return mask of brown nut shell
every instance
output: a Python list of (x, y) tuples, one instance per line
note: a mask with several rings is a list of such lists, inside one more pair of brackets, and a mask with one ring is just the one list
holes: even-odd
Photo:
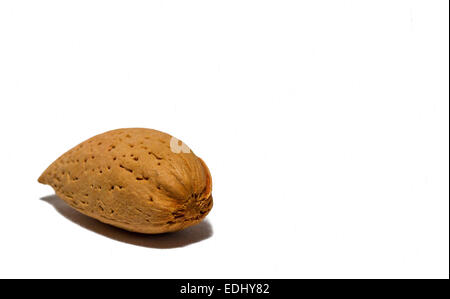
[(48, 167), (39, 178), (39, 182), (53, 187), (57, 195), (79, 212), (105, 223), (131, 231), (152, 234), (176, 231), (198, 223), (208, 214), (212, 207), (212, 179), (206, 164), (185, 145), (168, 134), (156, 130), (140, 128), (129, 128), (113, 130), (93, 137), (76, 146), (61, 156)]

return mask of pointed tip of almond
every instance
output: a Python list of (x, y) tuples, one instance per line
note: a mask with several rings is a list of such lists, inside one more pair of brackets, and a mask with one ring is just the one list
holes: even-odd
[(42, 184), (47, 184), (47, 171), (44, 171), (40, 176), (38, 179), (38, 182)]

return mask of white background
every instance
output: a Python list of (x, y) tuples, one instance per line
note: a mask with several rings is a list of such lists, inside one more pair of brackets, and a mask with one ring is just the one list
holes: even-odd
[[(0, 277), (260, 278), (449, 278), (449, 76), (448, 1), (55, 1), (4, 1), (0, 2), (1, 203), (0, 222)], [(41, 172), (63, 152), (95, 134), (120, 127), (148, 127), (165, 131), (185, 141), (209, 166), (213, 176), (214, 208), (202, 225), (173, 235), (153, 236), (130, 234), (88, 219), (64, 206), (49, 187), (36, 183)]]

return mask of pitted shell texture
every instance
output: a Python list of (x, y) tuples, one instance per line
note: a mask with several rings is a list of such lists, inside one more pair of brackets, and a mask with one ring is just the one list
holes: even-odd
[(79, 212), (105, 223), (131, 231), (152, 234), (176, 231), (198, 223), (208, 214), (212, 207), (212, 179), (206, 164), (189, 149), (186, 145), (169, 135), (156, 130), (140, 128), (130, 128), (110, 131), (93, 137), (72, 148), (51, 164), (37, 180), (41, 183), (51, 185), (58, 196)]

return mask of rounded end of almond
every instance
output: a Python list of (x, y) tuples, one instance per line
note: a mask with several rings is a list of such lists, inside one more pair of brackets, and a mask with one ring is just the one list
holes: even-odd
[(201, 158), (197, 157), (202, 165), (204, 169), (206, 177), (206, 185), (205, 190), (202, 195), (202, 197), (208, 198), (211, 196), (212, 190), (212, 177), (210, 172), (209, 169), (206, 164)]

